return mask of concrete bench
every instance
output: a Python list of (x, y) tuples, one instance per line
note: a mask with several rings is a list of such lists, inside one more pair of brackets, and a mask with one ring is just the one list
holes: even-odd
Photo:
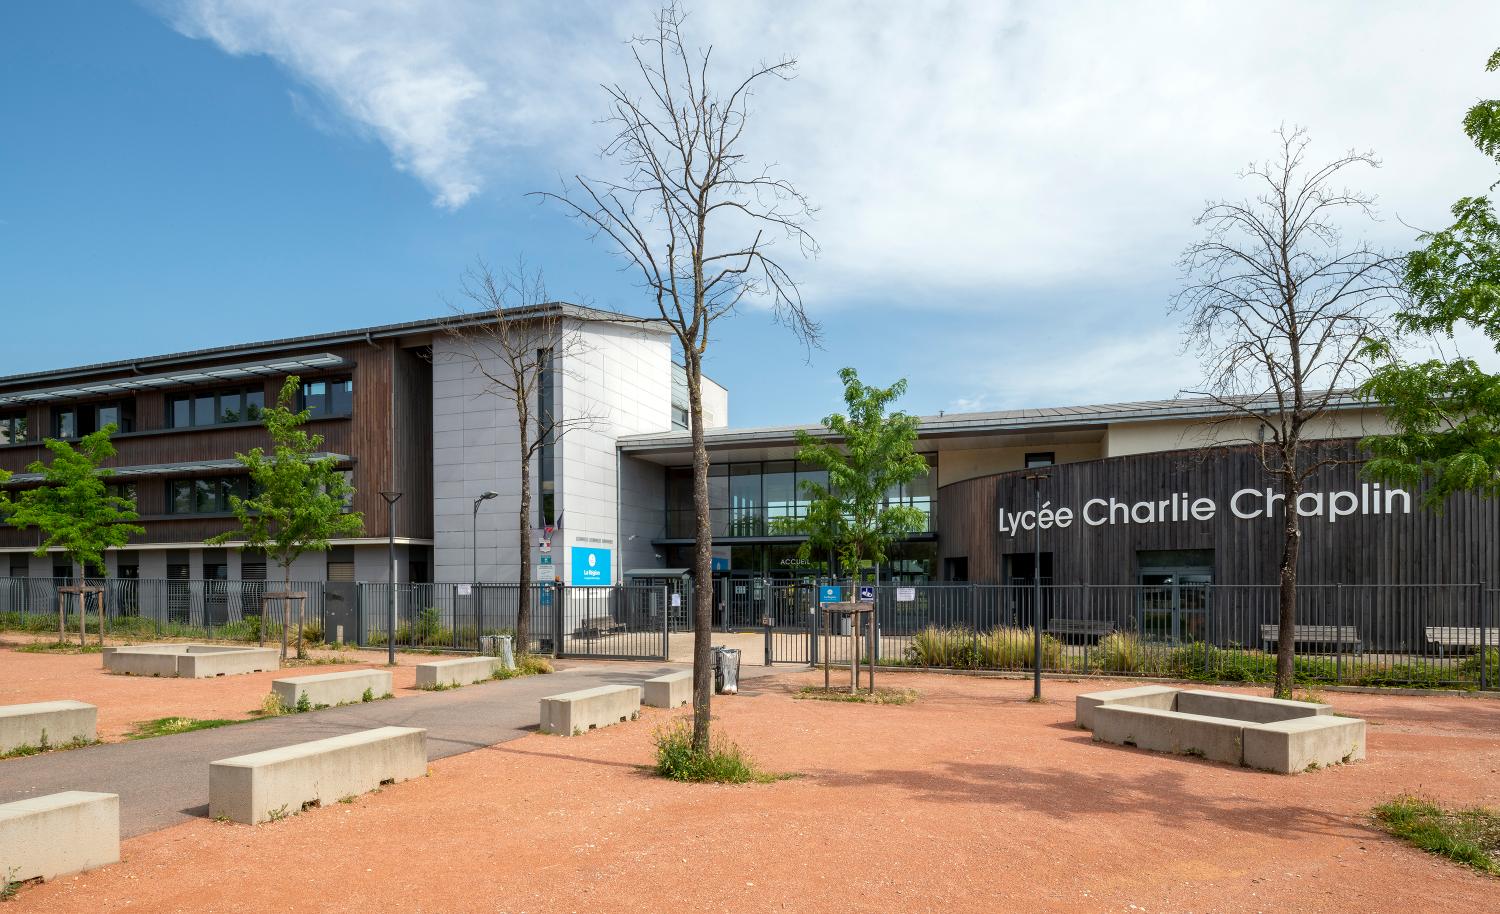
[(689, 703), (692, 699), (693, 684), (692, 679), (693, 674), (691, 670), (683, 670), (648, 679), (643, 684), (643, 705), (661, 708), (675, 708)]
[(44, 880), (97, 868), (120, 861), (120, 823), (118, 794), (67, 791), (0, 804), (0, 875), (14, 881), (40, 878)]
[(1162, 710), (1174, 710), (1176, 696), (1181, 690), (1174, 687), (1152, 685), (1084, 694), (1075, 697), (1075, 724), (1082, 729), (1093, 729), (1093, 713), (1096, 708), (1107, 703), (1155, 708)]
[(1186, 754), (1237, 765), (1243, 762), (1243, 735), (1246, 725), (1245, 721), (1118, 704), (1104, 704), (1093, 710), (1093, 740), (1159, 752)]
[(490, 680), (495, 672), (503, 668), (503, 661), (498, 657), (478, 656), (429, 662), (416, 665), (416, 687), (424, 689), (466, 685)]
[(1358, 719), (1325, 715), (1295, 718), (1245, 727), (1243, 739), (1243, 764), (1248, 767), (1288, 774), (1303, 772), (1314, 766), (1324, 767), (1365, 758), (1366, 721)]
[(385, 670), (363, 669), (272, 680), (272, 690), (280, 699), (284, 708), (295, 708), (305, 695), (310, 706), (330, 706), (363, 702), (367, 689), (374, 698), (382, 698), (393, 693), (393, 674)]
[(424, 728), (383, 727), (212, 762), (209, 774), (209, 815), (214, 818), (225, 817), (241, 823), (256, 824), (376, 789), (382, 785), (423, 776), (428, 768)]
[(0, 755), (24, 746), (41, 747), (45, 745), (55, 747), (76, 741), (93, 742), (97, 737), (97, 708), (93, 705), (71, 700), (56, 701), (0, 706)]
[(1173, 710), (1191, 714), (1235, 719), (1247, 723), (1259, 724), (1299, 718), (1331, 715), (1332, 709), (1325, 705), (1315, 703), (1203, 690), (1186, 690), (1178, 693)]
[[(1294, 625), (1294, 644), (1304, 644), (1328, 646), (1341, 650), (1346, 647), (1351, 648), (1356, 655), (1362, 653), (1363, 644), (1355, 626), (1323, 625)], [(1279, 643), (1279, 626), (1274, 624), (1260, 625), (1261, 639), (1265, 650), (1270, 651), (1272, 646)]]
[(1478, 650), (1481, 646), (1487, 649), (1500, 648), (1500, 628), (1489, 628), (1454, 626), (1425, 627), (1424, 632), (1426, 640), (1437, 647), (1440, 658), (1447, 650), (1462, 649)]
[(626, 721), (638, 715), (641, 703), (642, 690), (639, 686), (619, 685), (608, 685), (541, 698), (540, 704), (540, 732), (567, 736)]
[(104, 669), (114, 674), (191, 678), (211, 678), (228, 675), (280, 669), (278, 650), (273, 648), (196, 644), (153, 644), (105, 649), (102, 659)]

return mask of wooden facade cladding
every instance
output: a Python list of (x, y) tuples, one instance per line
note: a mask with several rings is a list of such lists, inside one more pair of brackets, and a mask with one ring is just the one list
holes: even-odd
[[(431, 369), (422, 351), (403, 348), (395, 337), (339, 344), (317, 343), (276, 353), (278, 357), (327, 353), (341, 357), (346, 365), (305, 374), (303, 379), (353, 377), (352, 416), (312, 420), (305, 428), (324, 437), (323, 450), (349, 456), (355, 490), (354, 509), (364, 514), (364, 537), (387, 536), (387, 509), (379, 491), (394, 488), (404, 492), (394, 533), (401, 538), (431, 538)], [(108, 465), (119, 467), (234, 460), (236, 453), (269, 446), (269, 437), (260, 423), (240, 423), (191, 428), (166, 428), (168, 398), (195, 391), (262, 386), (267, 406), (274, 403), (285, 376), (257, 380), (155, 389), (88, 400), (66, 401), (82, 408), (99, 401), (133, 399), (137, 431), (115, 435), (116, 457)], [(187, 476), (238, 475), (234, 469), (146, 475), (120, 479), (136, 485), (138, 510), (147, 533), (137, 540), (152, 543), (192, 543), (233, 527), (232, 519), (221, 515), (167, 515), (167, 480)], [(51, 459), (40, 440), (50, 429), (52, 403), (33, 403), (24, 408), (35, 439), (23, 445), (0, 446), (0, 469), (23, 473), (32, 461)], [(201, 361), (182, 363), (182, 371), (245, 363), (245, 354), (229, 352)], [(36, 545), (36, 531), (21, 532), (0, 524), (0, 547)], [(70, 383), (127, 378), (131, 372), (116, 369)], [(32, 381), (26, 389), (45, 386)]]
[[(1275, 584), (1283, 539), (1282, 514), (1245, 520), (1231, 512), (1231, 497), (1239, 490), (1276, 488), (1251, 446), (1200, 451), (1162, 452), (1057, 465), (1042, 470), (1050, 476), (1040, 483), (1042, 501), (1053, 511), (1066, 508), (1073, 514), (1067, 527), (1001, 533), (999, 515), (1033, 510), (1035, 497), (1029, 469), (976, 478), (941, 487), (938, 494), (939, 555), (944, 559), (966, 557), (970, 581), (1001, 584), (1007, 555), (1031, 553), (1037, 536), (1043, 552), (1051, 554), (1055, 584), (1132, 585), (1137, 582), (1141, 551), (1211, 550), (1215, 584)], [(1299, 580), (1307, 584), (1463, 584), (1500, 581), (1500, 504), (1470, 496), (1453, 498), (1440, 513), (1421, 507), (1418, 492), (1409, 492), (1410, 512), (1400, 497), (1392, 496), (1391, 513), (1372, 513), (1303, 517)], [(1360, 477), (1356, 442), (1343, 441), (1326, 444), (1327, 452), (1348, 461), (1326, 467), (1307, 482), (1306, 491), (1323, 493), (1326, 513), (1329, 493), (1350, 492), (1369, 501), (1376, 490)], [(1113, 499), (1121, 503), (1153, 502), (1158, 514), (1176, 494), (1179, 518), (1141, 522), (1086, 523), (1081, 515), (1089, 499)], [(1216, 508), (1209, 519), (1193, 519), (1186, 507), (1199, 498), (1210, 499)], [(1242, 496), (1243, 510), (1261, 506), (1265, 499)], [(1090, 514), (1096, 518), (1108, 513), (1095, 504)]]

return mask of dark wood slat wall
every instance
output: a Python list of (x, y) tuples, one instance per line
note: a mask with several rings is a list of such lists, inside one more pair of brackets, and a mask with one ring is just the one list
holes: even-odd
[[(393, 485), (406, 493), (398, 513), (396, 536), (430, 538), (432, 534), (431, 505), (431, 367), (420, 351), (402, 348), (395, 339), (288, 350), (285, 355), (329, 352), (343, 358), (354, 366), (307, 377), (354, 375), (353, 417), (312, 421), (306, 428), (324, 437), (324, 450), (354, 457), (355, 509), (365, 514), (365, 536), (384, 537), (387, 533), (387, 509), (378, 492)], [(138, 392), (134, 398), (138, 432), (116, 437), (117, 456), (110, 466), (130, 466), (232, 459), (236, 453), (270, 445), (262, 425), (253, 424), (187, 429), (164, 429), (167, 398), (196, 388)], [(166, 517), (167, 476), (136, 478), (138, 505), (148, 532), (141, 542), (193, 543), (232, 527), (232, 520), (217, 516)], [(0, 468), (21, 472), (34, 460), (48, 461), (47, 450), (39, 443), (0, 448)], [(34, 546), (37, 534), (0, 526), (0, 546)], [(49, 431), (51, 404), (27, 408), (29, 426), (41, 436)], [(268, 405), (274, 401), (284, 378), (278, 376), (262, 381)], [(244, 357), (227, 357), (183, 366), (183, 370), (244, 362)], [(127, 376), (130, 372), (116, 372), (93, 380)], [(225, 383), (204, 388), (244, 386)]]
[[(1230, 496), (1239, 489), (1274, 487), (1252, 448), (1223, 448), (1204, 454), (1192, 451), (1147, 454), (1055, 465), (1042, 485), (1042, 499), (1054, 509), (1069, 507), (1076, 517), (1068, 528), (1040, 531), (1042, 551), (1052, 553), (1055, 582), (1126, 586), (1137, 582), (1137, 551), (1213, 549), (1215, 584), (1275, 584), (1282, 545), (1281, 516), (1246, 520), (1235, 517), (1229, 508)], [(1299, 578), (1306, 584), (1462, 584), (1500, 581), (1500, 504), (1473, 497), (1454, 498), (1441, 513), (1425, 510), (1413, 491), (1410, 514), (1347, 515), (1330, 524), (1326, 517), (1304, 517)], [(1018, 512), (1034, 508), (1033, 485), (1022, 470), (952, 483), (939, 489), (939, 551), (941, 558), (967, 556), (970, 581), (1002, 583), (1004, 556), (1032, 551), (1034, 532), (999, 533), (997, 508)], [(1087, 499), (1113, 497), (1124, 503), (1167, 500), (1174, 492), (1213, 499), (1218, 507), (1213, 519), (1088, 526), (1078, 517)], [(1326, 468), (1308, 482), (1308, 491), (1361, 491), (1358, 465), (1346, 463)], [(1333, 442), (1329, 449), (1348, 459), (1358, 456), (1355, 442)]]

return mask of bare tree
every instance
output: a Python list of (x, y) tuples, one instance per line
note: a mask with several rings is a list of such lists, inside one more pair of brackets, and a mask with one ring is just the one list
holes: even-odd
[(757, 302), (808, 345), (816, 345), (820, 329), (805, 310), (798, 286), (774, 252), (775, 240), (792, 241), (804, 257), (816, 253), (816, 242), (805, 227), (813, 212), (806, 198), (790, 182), (774, 175), (770, 167), (749, 167), (742, 150), (753, 91), (764, 81), (792, 79), (797, 61), (791, 58), (756, 66), (721, 92), (710, 70), (712, 48), (690, 51), (683, 36), (684, 13), (674, 2), (656, 14), (654, 33), (632, 39), (632, 50), (644, 95), (616, 83), (603, 86), (610, 102), (606, 122), (615, 132), (602, 154), (620, 167), (622, 174), (611, 181), (575, 176), (572, 185), (542, 196), (557, 201), (592, 228), (595, 237), (607, 238), (638, 272), (659, 313), (675, 332), (685, 363), (689, 399), (696, 534), (694, 565), (694, 751), (709, 747), (710, 706), (711, 550), (712, 540), (702, 408), (702, 367), (714, 325), (744, 302)]
[(573, 361), (589, 349), (562, 306), (549, 300), (541, 271), (529, 271), (523, 259), (498, 275), (481, 259), (461, 279), (460, 291), (471, 307), (457, 307), (445, 330), (484, 381), (484, 391), (513, 404), (519, 447), (521, 481), (518, 520), (519, 546), (519, 582), (516, 630), (516, 651), (529, 651), (532, 570), (531, 563), (533, 508), (532, 462), (547, 446), (556, 444), (571, 430), (594, 427), (603, 417), (591, 403), (582, 403), (567, 411), (546, 408), (545, 388), (573, 372)]
[[(1279, 129), (1277, 157), (1240, 173), (1257, 188), (1254, 200), (1211, 202), (1195, 220), (1205, 237), (1185, 250), (1181, 260), (1186, 286), (1174, 297), (1172, 310), (1183, 315), (1186, 346), (1201, 356), (1205, 389), (1189, 392), (1210, 398), (1225, 409), (1215, 444), (1247, 442), (1257, 447), (1264, 470), (1280, 488), (1284, 518), (1278, 585), (1278, 647), (1275, 695), (1289, 698), (1294, 684), (1294, 635), (1301, 528), (1298, 506), (1307, 479), (1340, 459), (1337, 451), (1318, 446), (1311, 424), (1344, 401), (1367, 367), (1361, 359), (1367, 341), (1385, 339), (1391, 306), (1400, 295), (1399, 262), (1361, 241), (1345, 244), (1340, 223), (1344, 218), (1375, 222), (1374, 198), (1335, 184), (1354, 166), (1380, 167), (1373, 153), (1350, 152), (1319, 166), (1307, 164), (1308, 137), (1303, 129)], [(1250, 429), (1250, 435), (1223, 434), (1233, 426)]]

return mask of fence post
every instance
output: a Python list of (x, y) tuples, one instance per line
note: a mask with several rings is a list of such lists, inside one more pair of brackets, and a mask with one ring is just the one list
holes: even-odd
[(1338, 582), (1335, 586), (1335, 631), (1334, 636), (1336, 655), (1336, 666), (1335, 679), (1336, 683), (1342, 684), (1343, 680), (1342, 671), (1343, 640), (1343, 633), (1346, 622), (1344, 608), (1344, 601), (1342, 595), (1342, 583)]
[(663, 623), (662, 630), (662, 658), (664, 662), (670, 660), (670, 632), (671, 600), (672, 596), (670, 586), (663, 584), (662, 589), (662, 619)]
[(559, 659), (562, 655), (562, 645), (564, 616), (562, 603), (563, 593), (561, 582), (555, 581), (551, 586), (552, 590), (553, 610), (553, 657)]
[(1487, 691), (1489, 687), (1488, 677), (1489, 659), (1488, 655), (1487, 634), (1488, 616), (1487, 583), (1481, 579), (1478, 586), (1479, 616), (1480, 631), (1479, 639), (1480, 679), (1480, 691)]
[(811, 667), (816, 667), (819, 661), (818, 644), (821, 631), (821, 575), (815, 578), (813, 594), (814, 599), (812, 607), (809, 611), (813, 618), (808, 628), (810, 639), (809, 659)]

